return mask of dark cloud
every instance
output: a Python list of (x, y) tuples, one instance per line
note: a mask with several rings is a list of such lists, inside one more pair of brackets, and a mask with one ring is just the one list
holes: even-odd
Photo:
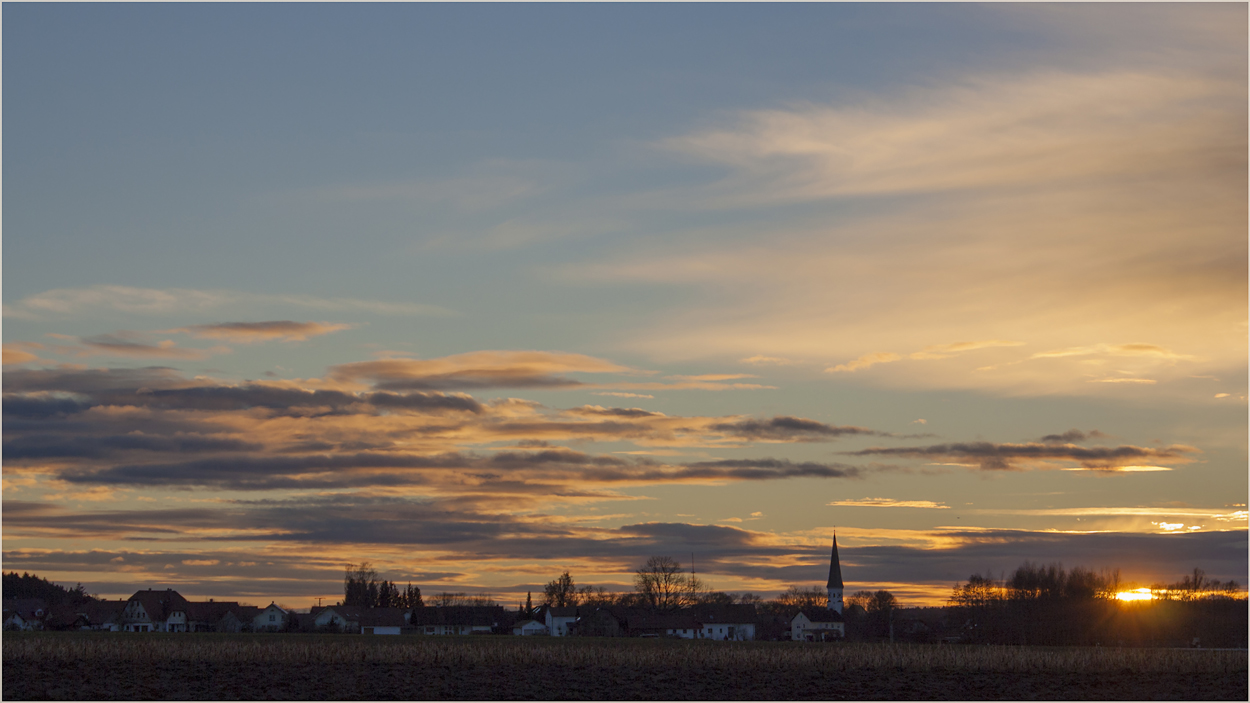
[(581, 406), (581, 407), (570, 409), (570, 413), (582, 415), (634, 418), (665, 417), (664, 413), (653, 412), (638, 408), (606, 408), (595, 406)]
[(711, 430), (746, 439), (753, 440), (799, 442), (812, 442), (827, 441), (850, 435), (891, 436), (887, 433), (880, 432), (865, 428), (850, 426), (835, 426), (797, 417), (781, 416), (766, 420), (757, 420), (753, 419), (736, 422), (710, 425)]
[[(4, 502), (6, 530), (20, 533), (178, 538), (179, 542), (200, 541), (202, 550), (146, 548), (143, 552), (6, 552), (6, 568), (48, 568), (122, 574), (125, 569), (163, 570), (183, 582), (221, 580), (237, 584), (279, 573), (283, 579), (323, 583), (318, 594), (340, 590), (342, 564), (331, 556), (335, 546), (394, 546), (454, 554), (447, 557), (422, 557), (408, 572), (435, 578), (503, 560), (521, 559), (555, 563), (572, 559), (595, 562), (602, 571), (622, 573), (624, 580), (650, 555), (671, 556), (687, 567), (692, 551), (700, 573), (715, 588), (717, 576), (766, 579), (778, 584), (820, 585), (827, 575), (828, 543), (780, 544), (769, 535), (732, 527), (665, 522), (634, 523), (614, 528), (595, 528), (521, 518), (505, 513), (475, 511), (454, 500), (341, 495), (279, 500), (240, 501), (211, 507), (70, 513), (48, 504)], [(1126, 580), (1173, 582), (1197, 566), (1214, 579), (1247, 581), (1247, 531), (1174, 534), (1033, 532), (1020, 530), (934, 531), (943, 547), (839, 545), (843, 569), (849, 590), (896, 582), (946, 589), (976, 573), (999, 578), (1026, 561), (1098, 568), (1120, 568)], [(213, 545), (248, 542), (318, 545), (296, 558)], [(242, 535), (215, 535), (219, 531), (247, 531)]]
[(381, 381), (374, 385), (378, 390), (397, 391), (415, 390), (426, 391), (467, 391), (506, 388), (553, 389), (567, 389), (586, 385), (581, 382), (564, 377), (551, 375), (515, 375), (504, 372), (488, 371), (433, 375), (425, 378)]
[(206, 358), (213, 353), (227, 350), (219, 348), (208, 350), (177, 347), (171, 340), (154, 344), (137, 341), (128, 334), (124, 336), (107, 334), (77, 339), (86, 348), (113, 355), (156, 358), (197, 360)]
[(101, 369), (56, 368), (52, 369), (23, 369), (4, 372), (4, 393), (59, 392), (81, 394), (89, 394), (107, 391), (132, 391), (145, 388), (151, 389), (195, 385), (183, 378), (180, 372), (172, 368), (155, 366), (133, 369), (117, 368)]
[(1062, 444), (1073, 443), (1080, 443), (1090, 439), (1102, 439), (1107, 437), (1107, 435), (1097, 430), (1092, 430), (1087, 433), (1076, 429), (1072, 429), (1060, 434), (1053, 434), (1042, 437), (1039, 441), (1046, 443), (1058, 443)]
[[(752, 480), (804, 477), (835, 478), (859, 478), (863, 472), (860, 467), (842, 464), (827, 464), (812, 462), (797, 463), (782, 459), (747, 459), (745, 460), (723, 460), (693, 463), (686, 466), (690, 477), (699, 477), (714, 478), (719, 477)], [(706, 475), (698, 475), (703, 471)]]
[(154, 452), (186, 454), (257, 451), (264, 449), (263, 445), (226, 438), (184, 435), (172, 437), (133, 434), (106, 436), (74, 436), (68, 437), (58, 434), (24, 434), (5, 441), (3, 445), (3, 459), (8, 460), (43, 458), (101, 458), (134, 452)]
[(1166, 463), (1185, 463), (1190, 461), (1189, 455), (1197, 452), (1196, 448), (1180, 445), (1154, 448), (1125, 445), (1114, 447), (1081, 447), (1069, 444), (1026, 443), (1022, 444), (998, 444), (987, 442), (936, 444), (928, 447), (870, 448), (845, 454), (853, 456), (885, 455), (937, 460), (952, 463), (973, 463), (985, 470), (1023, 470), (1030, 464), (1041, 461), (1071, 461), (1091, 470), (1110, 470), (1144, 461)]

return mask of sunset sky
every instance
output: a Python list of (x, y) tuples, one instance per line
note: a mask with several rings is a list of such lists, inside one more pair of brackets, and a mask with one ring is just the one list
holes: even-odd
[(847, 590), (889, 588), (904, 605), (937, 604), (972, 573), (1007, 574), (1024, 560), (1120, 571), (1137, 586), (1178, 580), (1197, 566), (1217, 579), (1247, 581), (1247, 6), (1243, 4), (592, 4), (4, 4), (3, 9), (3, 565), (116, 599), (148, 587), (174, 587), (185, 596), (298, 606), (342, 597), (343, 566), (369, 559), (383, 577), (436, 592), (488, 593), (509, 606), (568, 569), (577, 583), (624, 591), (648, 555), (671, 555), (716, 590), (773, 595), (791, 585), (823, 587), (835, 528)]

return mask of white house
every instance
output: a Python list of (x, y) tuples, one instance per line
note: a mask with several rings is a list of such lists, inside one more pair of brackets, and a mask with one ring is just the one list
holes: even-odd
[(344, 632), (355, 632), (360, 626), (361, 616), (365, 609), (353, 606), (332, 606), (319, 610), (314, 619), (314, 627), (319, 630), (327, 628), (337, 628)]
[(737, 641), (749, 641), (756, 639), (756, 630), (757, 614), (754, 606), (749, 604), (709, 605), (691, 607), (689, 613), (699, 623), (696, 638)]
[(408, 623), (411, 611), (401, 608), (371, 608), (363, 611), (359, 616), (360, 634), (387, 635), (399, 635)]
[(549, 631), (543, 622), (532, 619), (525, 619), (515, 623), (513, 627), (513, 634), (520, 636), (547, 635)]
[(271, 601), (271, 604), (263, 609), (252, 620), (253, 632), (276, 632), (285, 630), (288, 619), (288, 612)]
[(791, 639), (797, 641), (824, 641), (832, 639), (842, 639), (845, 635), (845, 623), (841, 614), (828, 608), (810, 607), (804, 607), (791, 620)]
[(410, 623), (416, 634), (433, 635), (464, 635), (491, 632), (505, 621), (505, 613), (501, 606), (457, 606), (433, 607), (427, 606), (414, 609), (411, 614)]
[(578, 607), (562, 607), (544, 606), (542, 610), (544, 623), (549, 633), (553, 636), (567, 636), (571, 633), (569, 626), (578, 619), (579, 611)]
[(43, 620), (46, 614), (46, 605), (44, 601), (39, 599), (14, 599), (3, 601), (3, 630), (28, 630), (43, 629)]
[(189, 602), (177, 592), (171, 589), (160, 591), (149, 589), (135, 593), (128, 601), (122, 615), (122, 630), (130, 632), (187, 632)]

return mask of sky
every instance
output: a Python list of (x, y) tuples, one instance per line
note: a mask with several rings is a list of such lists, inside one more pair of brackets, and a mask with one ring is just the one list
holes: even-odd
[(649, 555), (673, 557), (715, 590), (772, 596), (790, 586), (823, 587), (835, 530), (847, 591), (890, 589), (903, 605), (937, 605), (974, 572), (999, 578), (1026, 561), (1119, 570), (1126, 584), (1169, 583), (1197, 569), (1247, 584), (1247, 8), (1245, 4), (4, 4), (3, 19), (3, 565), (118, 599), (143, 588), (301, 608), (342, 597), (343, 568), (367, 560), (387, 579), (436, 592), (486, 593), (510, 605), (567, 570), (577, 583), (625, 592)]

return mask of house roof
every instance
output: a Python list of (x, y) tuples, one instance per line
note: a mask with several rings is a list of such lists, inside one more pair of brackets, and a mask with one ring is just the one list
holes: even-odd
[(818, 607), (809, 606), (801, 608), (791, 620), (791, 622), (801, 614), (805, 616), (811, 623), (822, 622), (828, 623), (831, 622), (837, 623), (844, 622), (843, 616), (834, 610)]
[(456, 606), (434, 607), (427, 606), (413, 609), (410, 624), (415, 626), (420, 625), (432, 626), (437, 625), (482, 626), (492, 627), (501, 622), (505, 622), (505, 614), (503, 608), (499, 606)]
[(365, 627), (403, 627), (409, 624), (404, 617), (408, 610), (403, 608), (373, 608), (365, 611), (361, 614), (358, 621), (360, 626)]
[(177, 592), (171, 589), (159, 590), (146, 589), (135, 593), (127, 602), (137, 601), (141, 604), (149, 619), (155, 621), (166, 620), (173, 612), (178, 611), (186, 612), (190, 603)]
[(827, 588), (838, 588), (840, 589), (844, 587), (842, 578), (835, 534), (833, 540), (831, 559)]
[(546, 609), (551, 615), (553, 617), (575, 617), (580, 615), (581, 608), (577, 606), (557, 607), (551, 606)]
[(93, 600), (82, 603), (76, 610), (77, 614), (85, 616), (90, 624), (101, 624), (113, 621), (119, 621), (128, 601), (124, 600)]
[(631, 631), (644, 630), (690, 629), (700, 629), (700, 623), (694, 618), (682, 613), (649, 613), (631, 615), (628, 619), (628, 626)]
[(242, 606), (238, 602), (220, 601), (211, 601), (207, 602), (189, 602), (186, 611), (188, 619), (201, 622), (217, 622), (231, 612), (235, 612), (237, 618)]
[(43, 599), (7, 599), (3, 600), (3, 610), (6, 616), (11, 613), (15, 613), (23, 619), (28, 621), (37, 619), (36, 611), (40, 611), (47, 612), (47, 604)]
[(758, 618), (756, 609), (753, 604), (709, 604), (690, 607), (687, 611), (689, 615), (702, 623), (709, 624), (725, 624), (755, 623)]

